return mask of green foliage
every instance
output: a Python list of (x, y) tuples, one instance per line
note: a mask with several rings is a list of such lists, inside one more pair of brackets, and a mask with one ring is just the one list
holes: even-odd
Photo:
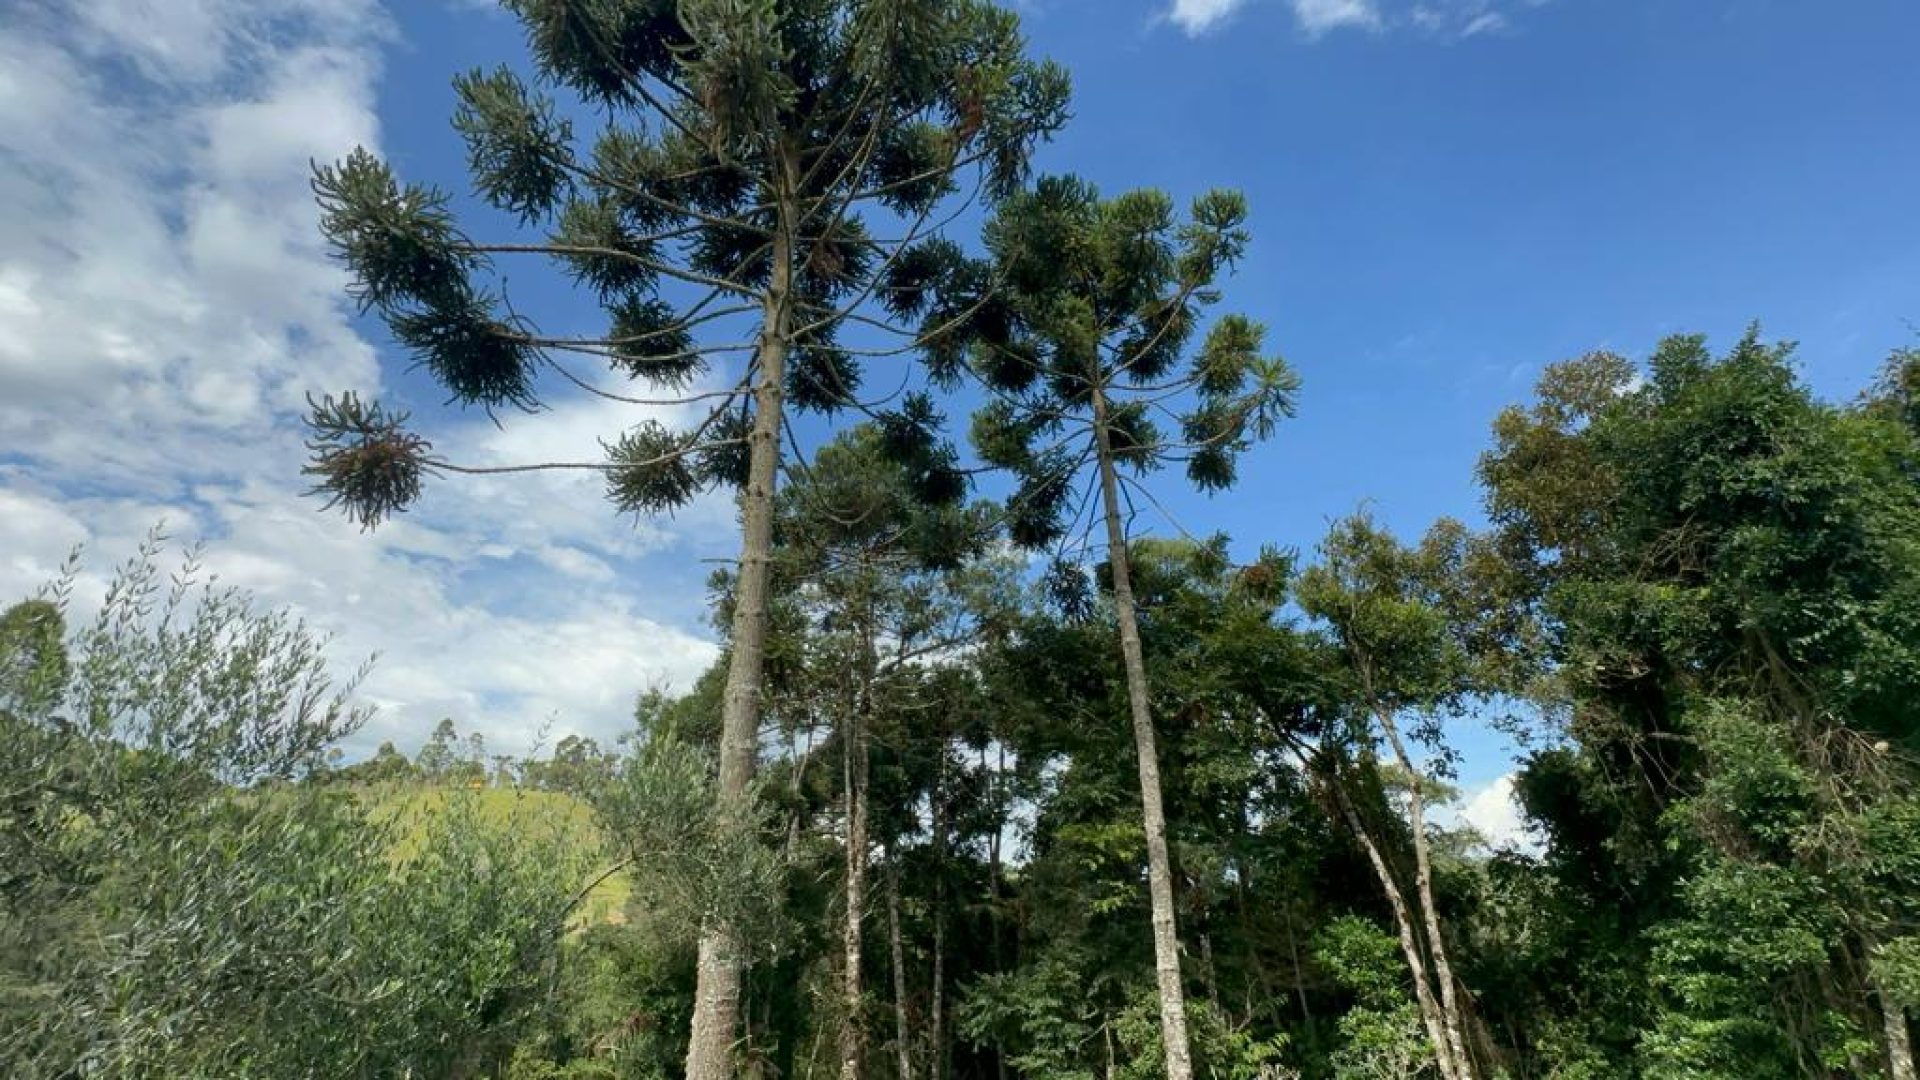
[[(285, 615), (255, 613), (241, 594), (201, 587), (191, 558), (164, 589), (156, 539), (116, 573), (97, 616), (62, 643), (59, 628), (64, 582), (52, 603), (17, 606), (4, 621), (4, 773), (7, 875), (0, 916), (0, 1060), (14, 1076), (374, 1076), (471, 1071), (500, 1053), (543, 991), (580, 869), (574, 858), (538, 833), (485, 830), (470, 812), (445, 812), (420, 829), (413, 853), (396, 861), (397, 826), (347, 786), (318, 782), (329, 745), (356, 728), (364, 715), (328, 683), (320, 641)], [(61, 685), (61, 652), (71, 676)]]
[(19, 602), (0, 615), (0, 710), (13, 717), (32, 717), (48, 715), (64, 692), (70, 675), (69, 660), (64, 639), (64, 617), (59, 603), (44, 599)]
[(633, 869), (636, 899), (656, 913), (656, 931), (664, 943), (687, 945), (705, 918), (725, 918), (770, 955), (779, 947), (782, 914), (778, 902), (783, 871), (775, 854), (761, 842), (762, 821), (719, 812), (714, 795), (716, 765), (710, 748), (688, 741), (674, 726), (666, 725), (642, 730), (627, 754), (615, 764), (610, 777), (591, 792), (594, 809), (612, 850)]
[(1092, 1080), (1100, 1025), (1093, 992), (1100, 988), (1086, 980), (1087, 959), (1067, 951), (1052, 950), (1032, 960), (1016, 973), (990, 976), (971, 989), (960, 1017), (960, 1030), (966, 1037), (1005, 1048), (1007, 1063), (1024, 1074), (1046, 1080)]
[(1883, 367), (1879, 378), (1866, 396), (1868, 409), (1891, 417), (1916, 433), (1920, 433), (1920, 349), (1907, 348), (1895, 351)]
[(1343, 1080), (1366, 1080), (1437, 1075), (1433, 1046), (1422, 1029), (1421, 1019), (1407, 988), (1409, 976), (1393, 937), (1365, 919), (1349, 916), (1331, 922), (1315, 937), (1315, 953), (1337, 982), (1354, 995), (1355, 1004), (1342, 1015), (1338, 1024), (1342, 1044), (1329, 1060), (1332, 1075)]
[(309, 448), (315, 458), (302, 472), (319, 478), (310, 493), (327, 495), (327, 509), (343, 505), (350, 516), (368, 529), (394, 514), (403, 512), (419, 495), (423, 475), (430, 469), (426, 457), (432, 444), (405, 429), (408, 414), (388, 412), (376, 403), (363, 403), (350, 391), (338, 399), (309, 400)]
[(1862, 1070), (1881, 1053), (1872, 956), (1913, 926), (1911, 845), (1877, 823), (1902, 817), (1914, 799), (1914, 773), (1896, 748), (1912, 746), (1920, 635), (1909, 601), (1919, 580), (1920, 494), (1912, 479), (1913, 434), (1898, 418), (1898, 357), (1880, 391), (1856, 411), (1819, 404), (1793, 376), (1790, 347), (1766, 345), (1751, 333), (1724, 357), (1713, 357), (1699, 338), (1672, 338), (1657, 350), (1643, 387), (1617, 357), (1593, 357), (1551, 370), (1531, 412), (1509, 411), (1496, 426), (1497, 448), (1482, 465), (1502, 543), (1545, 625), (1554, 694), (1578, 746), (1537, 757), (1520, 789), (1551, 837), (1550, 866), (1578, 918), (1603, 920), (1582, 932), (1563, 925), (1575, 962), (1613, 996), (1576, 1007), (1634, 1018), (1607, 1037), (1617, 1048), (1633, 1040), (1645, 1076), (1828, 1075), (1832, 1069)]
[[(1151, 1080), (1165, 1075), (1158, 1002), (1149, 983), (1119, 988), (1126, 996), (1098, 1011), (1085, 976), (1100, 967), (1094, 956), (1071, 950), (1052, 950), (1016, 975), (990, 977), (972, 989), (961, 1017), (963, 1035), (1014, 1049), (1007, 1063), (1027, 1076), (1049, 1080), (1108, 1077), (1118, 1080)], [(1187, 1004), (1197, 1075), (1212, 1080), (1292, 1080), (1300, 1075), (1285, 1063), (1288, 1040), (1282, 1035), (1259, 1039), (1204, 1000)]]
[(1458, 711), (1476, 697), (1498, 690), (1497, 675), (1475, 650), (1483, 632), (1471, 566), (1481, 544), (1456, 522), (1443, 519), (1415, 548), (1406, 548), (1364, 514), (1337, 523), (1319, 548), (1319, 561), (1303, 570), (1293, 592), (1303, 611), (1332, 630), (1353, 684), (1346, 696), (1365, 712), (1412, 713), (1427, 716)]
[(530, 759), (521, 765), (521, 782), (534, 789), (565, 793), (584, 798), (592, 798), (611, 780), (617, 759), (614, 755), (602, 750), (594, 738), (578, 735), (566, 735), (555, 745), (551, 754), (546, 760)]
[(1920, 936), (1909, 934), (1880, 944), (1870, 959), (1876, 983), (1889, 1000), (1911, 1012), (1920, 1010)]
[[(461, 229), (440, 189), (402, 181), (364, 149), (314, 172), (324, 234), (352, 273), (351, 294), (463, 405), (536, 409), (547, 369), (571, 385), (597, 390), (570, 365), (585, 357), (652, 385), (685, 392), (715, 354), (740, 353), (748, 370), (734, 385), (688, 399), (693, 419), (687, 428), (645, 428), (609, 441), (609, 495), (621, 509), (648, 513), (674, 509), (704, 490), (745, 482), (733, 452), (755, 414), (784, 405), (830, 412), (858, 401), (860, 354), (837, 343), (839, 326), (896, 279), (896, 266), (918, 266), (920, 288), (942, 285), (963, 266), (928, 254), (941, 250), (934, 210), (972, 174), (993, 200), (1018, 186), (1030, 147), (1064, 122), (1068, 81), (1057, 67), (1028, 60), (1014, 15), (980, 0), (888, 0), (884, 2), (735, 0), (583, 4), (564, 0), (513, 0), (539, 81), (530, 84), (508, 66), (458, 76), (454, 125), (468, 147), (468, 170), (477, 193), (533, 236), (477, 241)], [(457, 469), (398, 428), (400, 419), (348, 399), (315, 405), (312, 473), (323, 492), (368, 526), (417, 499), (422, 475)], [(606, 332), (590, 338), (546, 336), (510, 299), (496, 259), (540, 258), (599, 300)], [(780, 386), (758, 386), (753, 366), (770, 373), (786, 366)], [(601, 118), (590, 140), (573, 128), (579, 115)]]
[[(964, 367), (996, 396), (974, 419), (973, 442), (984, 460), (1012, 471), (1020, 487), (1009, 503), (1015, 542), (1040, 547), (1056, 542), (1077, 512), (1074, 477), (1092, 460), (1096, 442), (1138, 474), (1175, 461), (1186, 465), (1191, 483), (1209, 492), (1232, 485), (1234, 458), (1292, 410), (1298, 379), (1282, 360), (1262, 357), (1264, 329), (1241, 315), (1224, 316), (1182, 367), (1203, 309), (1217, 300), (1216, 280), (1230, 269), (1247, 242), (1244, 202), (1236, 192), (1213, 191), (1196, 199), (1183, 222), (1164, 193), (1140, 190), (1103, 200), (1092, 185), (1075, 177), (1048, 177), (1008, 201), (987, 227), (987, 244), (1004, 289), (989, 298), (978, 298), (956, 319), (954, 302), (936, 303), (926, 323), (940, 328), (931, 347), (935, 369)], [(1172, 415), (1176, 431), (1164, 432), (1152, 417)]]
[[(1203, 1000), (1188, 1003), (1188, 1023), (1196, 1065), (1196, 1075), (1211, 1080), (1298, 1080), (1300, 1074), (1285, 1063), (1288, 1040), (1283, 1034), (1262, 1039), (1233, 1024), (1217, 1007)], [(1115, 1040), (1126, 1059), (1111, 1075), (1117, 1080), (1155, 1080), (1165, 1075), (1158, 1001), (1151, 994), (1138, 995), (1133, 1005), (1113, 1020)]]

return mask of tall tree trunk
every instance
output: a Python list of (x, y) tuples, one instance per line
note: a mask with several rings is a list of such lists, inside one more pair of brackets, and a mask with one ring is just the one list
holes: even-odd
[(1103, 1019), (1102, 1028), (1106, 1053), (1106, 1068), (1105, 1077), (1110, 1080), (1117, 1075), (1117, 1055), (1113, 1031), (1113, 1018), (1110, 1014)]
[(864, 1043), (862, 967), (862, 949), (868, 853), (867, 797), (868, 751), (861, 707), (852, 708), (842, 735), (843, 765), (843, 796), (846, 819), (845, 861), (845, 920), (843, 928), (843, 1009), (839, 1036), (842, 1080), (858, 1080), (864, 1073)]
[[(772, 241), (771, 280), (763, 296), (761, 329), (756, 349), (758, 380), (753, 391), (755, 415), (750, 437), (748, 481), (741, 495), (742, 545), (731, 631), (731, 654), (724, 692), (717, 800), (721, 817), (743, 821), (750, 812), (747, 802), (756, 761), (762, 700), (772, 546), (773, 505), (780, 461), (784, 394), (784, 372), (790, 333), (793, 211), (784, 200)], [(732, 1080), (744, 958), (737, 928), (711, 919), (702, 928), (698, 949), (697, 983), (686, 1067), (686, 1080)]]
[(1425, 829), (1421, 774), (1415, 769), (1390, 711), (1379, 708), (1377, 715), (1401, 767), (1409, 779), (1408, 813), (1416, 864), (1416, 892), (1424, 924), (1427, 942), (1439, 988), (1447, 1039), (1446, 1052), (1452, 1055), (1456, 1074), (1463, 1080), (1472, 1080), (1476, 1074), (1466, 1044), (1464, 1016), (1444, 941), (1432, 887), (1431, 857)]
[(1916, 1071), (1908, 1021), (1903, 1007), (1889, 998), (1887, 994), (1876, 987), (1883, 1019), (1883, 1030), (1887, 1046), (1890, 1080), (1916, 1080)]
[(812, 727), (809, 723), (805, 752), (800, 752), (797, 742), (797, 731), (788, 736), (788, 755), (793, 764), (789, 788), (789, 795), (793, 808), (788, 817), (788, 831), (785, 844), (785, 862), (790, 865), (795, 862), (801, 836), (804, 812), (803, 799), (805, 768), (811, 755), (813, 738)]
[(1224, 1014), (1221, 1004), (1219, 989), (1218, 975), (1210, 932), (1204, 924), (1198, 935), (1204, 982), (1207, 997), (1217, 1012)]
[(1356, 840), (1361, 844), (1388, 900), (1394, 918), (1399, 944), (1412, 974), (1417, 1004), (1443, 1080), (1469, 1080), (1460, 1076), (1448, 1043), (1440, 1008), (1433, 995), (1428, 969), (1404, 895), (1382, 854), (1353, 807), (1337, 775), (1329, 779), (1333, 786), (1332, 795)]
[(1134, 735), (1148, 857), (1151, 918), (1163, 1040), (1168, 1080), (1192, 1080), (1192, 1064), (1188, 1040), (1170, 860), (1149, 691), (1130, 575), (1130, 559), (1123, 525), (1105, 393), (1096, 381), (1092, 391), (1093, 417), (1114, 597)]
[[(998, 768), (986, 778), (993, 808), (988, 839), (989, 869), (989, 922), (994, 973), (1005, 971), (1001, 917), (1002, 835), (1005, 827), (1004, 810), (999, 800), (1000, 784), (1005, 772), (1005, 743), (998, 742)], [(999, 1048), (993, 1050), (997, 1080), (1006, 1080), (1007, 1072), (1005, 1059)], [(980, 761), (982, 772), (987, 773), (986, 746), (980, 747)]]
[(900, 897), (898, 863), (890, 842), (887, 851), (887, 894), (891, 964), (892, 969), (897, 1065), (897, 1080), (912, 1080), (912, 1060), (907, 1007), (907, 989), (900, 917)]
[(1305, 968), (1299, 949), (1297, 932), (1292, 908), (1290, 904), (1283, 909), (1285, 933), (1293, 976), (1293, 989), (1309, 1038), (1317, 1042), (1317, 1027), (1315, 1017), (1310, 1007), (1305, 987)]
[(948, 1054), (945, 1027), (944, 1005), (947, 860), (949, 840), (946, 805), (947, 760), (948, 736), (943, 731), (940, 743), (931, 811), (933, 832), (934, 882), (932, 945), (933, 951), (930, 996), (930, 1033), (931, 1049), (928, 1068), (930, 1080), (945, 1080)]

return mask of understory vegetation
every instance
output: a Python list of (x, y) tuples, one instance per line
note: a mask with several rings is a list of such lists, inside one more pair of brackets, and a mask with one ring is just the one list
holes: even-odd
[[(306, 628), (173, 568), (158, 541), (121, 567), (92, 618), (74, 623), (73, 575), (7, 611), (0, 629), (0, 724), (5, 782), (0, 1008), (12, 1076), (679, 1076), (694, 1002), (698, 927), (723, 915), (751, 942), (735, 1061), (742, 1075), (1145, 1077), (1166, 1075), (1138, 788), (1106, 565), (1066, 587), (1002, 544), (945, 549), (963, 520), (991, 532), (987, 504), (927, 514), (874, 429), (854, 427), (782, 496), (764, 735), (750, 818), (716, 814), (713, 794), (724, 660), (688, 695), (644, 694), (617, 744), (571, 735), (525, 761), (494, 754), (446, 720), (409, 757), (391, 745), (348, 765), (334, 751), (364, 720)], [(1226, 540), (1134, 539), (1129, 554), (1158, 726), (1187, 1034), (1197, 1075), (1224, 1077), (1903, 1077), (1920, 982), (1920, 814), (1912, 701), (1920, 700), (1920, 448), (1908, 354), (1858, 403), (1823, 405), (1795, 381), (1788, 349), (1748, 337), (1723, 356), (1676, 337), (1640, 369), (1604, 354), (1550, 368), (1534, 402), (1501, 415), (1481, 470), (1491, 525), (1479, 533), (1446, 520), (1409, 545), (1362, 517), (1338, 524), (1315, 553), (1235, 563)], [(1501, 724), (1529, 747), (1513, 780), (1528, 835), (1498, 847), (1446, 820), (1453, 736), (1474, 724)]]

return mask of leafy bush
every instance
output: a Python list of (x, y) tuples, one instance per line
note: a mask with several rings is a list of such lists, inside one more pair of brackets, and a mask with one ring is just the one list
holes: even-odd
[(531, 1007), (545, 995), (580, 869), (577, 857), (539, 830), (490, 830), (458, 795), (419, 830), (406, 857), (396, 857), (402, 824), (342, 786), (318, 784), (328, 750), (366, 718), (328, 678), (322, 640), (287, 615), (255, 613), (242, 593), (205, 586), (192, 555), (169, 577), (158, 566), (162, 543), (154, 537), (114, 577), (97, 616), (70, 639), (63, 633), (71, 571), (40, 600), (12, 609), (0, 623), (0, 828), (6, 846), (0, 905), (0, 1067), (10, 1077), (467, 1075), (503, 1052)]

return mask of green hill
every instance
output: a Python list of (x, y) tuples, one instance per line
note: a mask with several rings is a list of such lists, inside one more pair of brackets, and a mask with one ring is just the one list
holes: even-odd
[[(567, 793), (514, 788), (488, 787), (471, 788), (416, 782), (377, 784), (364, 789), (376, 802), (375, 814), (399, 820), (399, 839), (394, 854), (397, 860), (409, 858), (419, 847), (427, 823), (436, 815), (463, 810), (473, 813), (484, 826), (527, 836), (548, 835), (585, 856), (594, 873), (613, 862), (587, 803)], [(611, 875), (596, 885), (573, 913), (571, 924), (576, 930), (592, 925), (624, 923), (626, 904), (632, 892), (632, 881), (625, 871)]]

